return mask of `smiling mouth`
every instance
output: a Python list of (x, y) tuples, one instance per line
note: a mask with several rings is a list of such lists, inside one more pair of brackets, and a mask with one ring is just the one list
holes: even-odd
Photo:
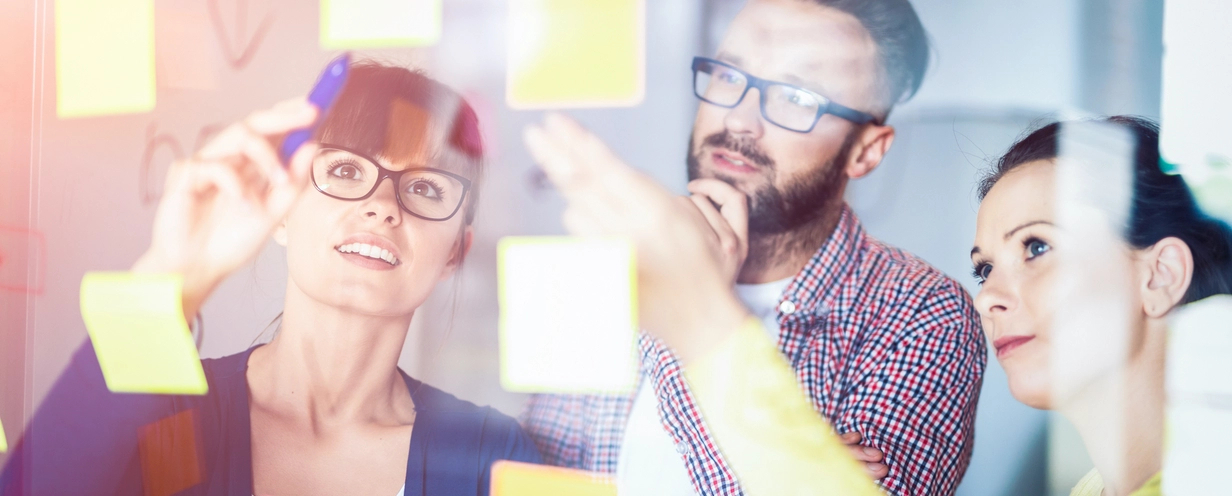
[(340, 253), (349, 254), (356, 254), (370, 259), (383, 261), (395, 267), (401, 264), (401, 261), (395, 257), (387, 250), (371, 245), (363, 243), (349, 243), (351, 244), (340, 245), (334, 248)]

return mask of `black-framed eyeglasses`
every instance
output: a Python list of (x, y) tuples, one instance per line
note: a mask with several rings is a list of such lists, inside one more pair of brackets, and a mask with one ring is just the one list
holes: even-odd
[(418, 218), (433, 221), (444, 221), (453, 217), (460, 209), (471, 185), (469, 179), (445, 170), (428, 167), (410, 168), (400, 171), (391, 171), (379, 165), (377, 161), (360, 152), (338, 145), (322, 144), (313, 161), (311, 178), (315, 188), (327, 196), (341, 200), (356, 201), (367, 199), (375, 192), (382, 181), (388, 177), (394, 183), (397, 202), (403, 210)]
[(727, 63), (703, 57), (694, 57), (692, 64), (694, 75), (694, 93), (700, 100), (725, 108), (733, 108), (741, 103), (750, 88), (759, 89), (761, 114), (768, 122), (789, 130), (804, 133), (811, 132), (822, 115), (831, 114), (857, 124), (864, 124), (878, 121), (875, 116), (836, 103), (817, 93), (794, 85), (757, 78)]

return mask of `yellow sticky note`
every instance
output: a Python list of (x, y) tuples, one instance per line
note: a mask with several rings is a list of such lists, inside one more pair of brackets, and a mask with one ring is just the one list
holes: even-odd
[(801, 390), (795, 372), (775, 344), (766, 334), (760, 319), (751, 317), (739, 330), (722, 341), (704, 357), (688, 364), (684, 372), (698, 407), (705, 418), (711, 435), (733, 469), (747, 494), (764, 495), (830, 494), (858, 496), (876, 496), (882, 494), (821, 414), (814, 409), (813, 403)]
[(82, 315), (109, 390), (117, 392), (205, 395), (208, 388), (198, 353), (182, 313), (181, 278), (177, 275), (110, 272), (90, 272), (82, 280), (80, 300)]
[(617, 492), (615, 483), (610, 476), (585, 471), (502, 460), (493, 464), (491, 471), (491, 496), (615, 496)]
[(155, 105), (154, 0), (56, 0), (55, 5), (55, 38), (57, 115), (62, 118), (82, 117), (151, 111)]
[(325, 49), (358, 49), (409, 46), (422, 46), (435, 44), (440, 39), (442, 18), (442, 0), (321, 0), (320, 11), (320, 46)]
[(505, 237), (498, 244), (498, 296), (500, 307), (500, 347), (502, 386), (510, 392), (626, 392), (631, 390), (636, 374), (636, 341), (637, 319), (634, 250), (628, 240), (563, 237)]
[(507, 84), (506, 100), (510, 107), (522, 109), (577, 107), (602, 107), (635, 106), (643, 101), (645, 90), (645, 0), (509, 0)]
[(2, 422), (0, 422), (0, 452), (6, 452), (8, 448), (7, 441)]
[(1227, 448), (1232, 442), (1232, 401), (1232, 363), (1227, 359), (1232, 352), (1232, 333), (1228, 332), (1232, 314), (1232, 295), (1216, 295), (1180, 307), (1170, 315), (1165, 375), (1167, 392), (1166, 430), (1163, 469), (1163, 494), (1219, 494), (1226, 491), (1226, 485), (1208, 475), (1220, 471), (1228, 464)]

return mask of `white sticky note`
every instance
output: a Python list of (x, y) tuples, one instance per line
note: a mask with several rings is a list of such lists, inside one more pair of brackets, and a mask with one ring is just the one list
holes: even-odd
[(1232, 122), (1227, 117), (1232, 111), (1232, 94), (1227, 90), (1232, 84), (1232, 46), (1227, 29), (1232, 23), (1232, 3), (1222, 0), (1170, 0), (1164, 3), (1160, 153), (1170, 171), (1181, 173), (1203, 207), (1208, 213), (1232, 222), (1232, 139)]
[(0, 421), (0, 453), (7, 451), (8, 447), (6, 435), (4, 431), (3, 423)]
[(442, 0), (321, 0), (320, 11), (320, 44), (322, 48), (331, 50), (342, 49), (358, 49), (409, 46), (423, 46), (435, 44), (441, 36)]
[(636, 375), (636, 309), (634, 249), (627, 240), (562, 237), (505, 237), (498, 244), (498, 291), (500, 303), (500, 346), (502, 385), (509, 392), (629, 392)]
[(521, 109), (634, 106), (642, 102), (645, 91), (645, 0), (510, 0), (507, 4), (509, 18), (507, 47), (508, 51), (506, 99), (509, 107)]
[(201, 395), (207, 392), (208, 386), (196, 347), (183, 316), (181, 277), (169, 274), (144, 274), (117, 272), (90, 272), (83, 277), (80, 294), (81, 313), (109, 390), (114, 392)]
[(1226, 484), (1218, 477), (1210, 477), (1226, 469), (1232, 462), (1228, 449), (1232, 444), (1232, 359), (1232, 296), (1220, 295), (1182, 306), (1171, 319), (1168, 343), (1166, 380), (1168, 401), (1165, 457), (1162, 481), (1164, 494), (1218, 494), (1224, 492)]
[(56, 0), (55, 5), (55, 42), (57, 103), (57, 115), (62, 118), (83, 117), (152, 111), (155, 105), (154, 0)]

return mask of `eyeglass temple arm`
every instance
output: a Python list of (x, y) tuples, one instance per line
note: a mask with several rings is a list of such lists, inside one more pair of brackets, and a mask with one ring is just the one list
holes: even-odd
[(857, 124), (861, 124), (873, 123), (880, 124), (879, 120), (873, 115), (863, 112), (835, 103), (831, 101), (823, 110), (822, 113), (829, 113)]

